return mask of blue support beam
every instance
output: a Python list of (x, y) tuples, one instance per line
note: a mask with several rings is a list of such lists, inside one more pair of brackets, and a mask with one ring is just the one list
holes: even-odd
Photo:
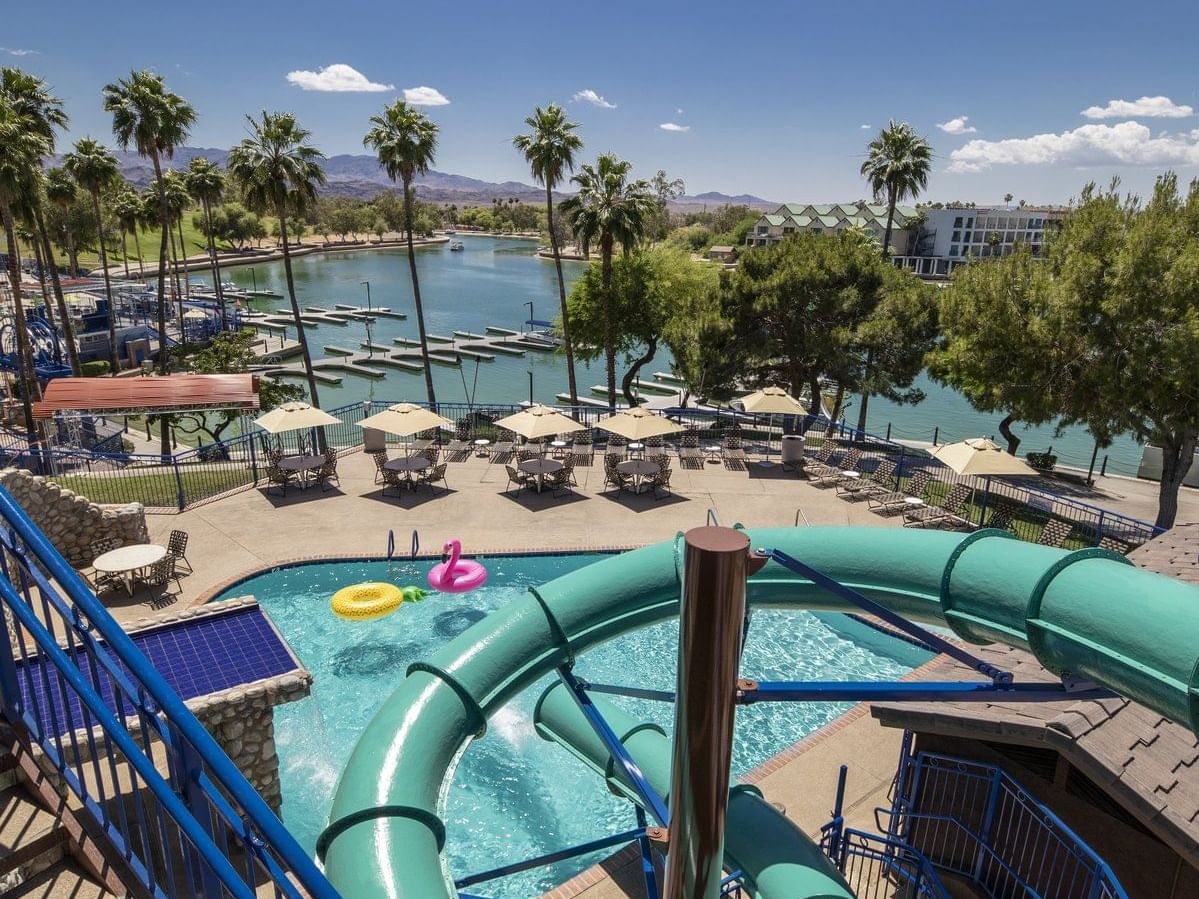
[(738, 691), (738, 703), (809, 701), (894, 702), (954, 701), (959, 702), (1046, 702), (1070, 700), (1089, 700), (1110, 698), (1116, 694), (1101, 688), (1087, 688), (1072, 690), (1065, 685), (1052, 683), (1010, 683), (950, 681), (946, 682), (866, 682), (844, 681), (812, 682), (775, 682), (761, 683), (746, 681)]
[[(512, 863), (455, 880), (455, 887), (460, 890), (466, 887), (548, 865), (561, 861), (642, 839), (645, 835), (644, 825), (638, 828), (598, 839), (530, 859)], [(459, 892), (460, 899), (466, 895)]]

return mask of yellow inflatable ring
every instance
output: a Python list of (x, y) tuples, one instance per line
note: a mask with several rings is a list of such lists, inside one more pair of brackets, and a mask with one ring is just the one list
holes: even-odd
[(366, 582), (342, 588), (331, 597), (331, 608), (334, 614), (345, 619), (363, 621), (382, 617), (396, 610), (405, 601), (401, 589), (391, 584), (378, 582)]

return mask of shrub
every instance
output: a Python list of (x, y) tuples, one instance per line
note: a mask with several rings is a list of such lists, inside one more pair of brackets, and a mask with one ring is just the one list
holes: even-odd
[(83, 377), (99, 377), (108, 374), (109, 370), (109, 362), (106, 360), (95, 360), (81, 363), (81, 373)]
[(1053, 471), (1056, 464), (1057, 455), (1047, 452), (1030, 452), (1026, 454), (1029, 465), (1040, 471)]

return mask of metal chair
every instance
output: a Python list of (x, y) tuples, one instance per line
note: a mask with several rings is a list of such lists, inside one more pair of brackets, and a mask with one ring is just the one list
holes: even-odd
[(960, 513), (971, 495), (971, 488), (965, 484), (960, 483), (950, 486), (940, 506), (929, 504), (903, 510), (904, 527), (924, 527), (928, 526), (945, 527), (956, 530), (973, 526)]
[(594, 433), (590, 428), (576, 433), (569, 453), (567, 457), (572, 460), (586, 460), (589, 465), (594, 459)]
[(619, 471), (616, 467), (621, 461), (618, 457), (605, 454), (605, 482), (603, 492), (606, 492), (609, 487), (615, 487), (619, 490), (633, 490), (633, 479), (631, 475)]
[(693, 429), (687, 431), (682, 437), (678, 451), (680, 462), (683, 467), (703, 467), (703, 457), (700, 448), (700, 437), (698, 432)]
[(381, 474), (384, 470), (384, 466), (388, 460), (388, 455), (385, 449), (384, 451), (373, 453), (372, 455), (376, 465), (376, 470), (374, 478), (374, 483), (378, 484), (383, 482)]
[(1073, 523), (1062, 519), (1051, 519), (1046, 521), (1038, 538), (1037, 544), (1058, 548), (1062, 547), (1071, 534), (1074, 527)]
[(742, 438), (740, 429), (733, 429), (726, 434), (722, 443), (721, 450), (721, 456), (723, 461), (744, 463), (747, 457), (742, 445)]
[(517, 494), (522, 489), (530, 486), (532, 482), (533, 476), (510, 465), (505, 465), (508, 478), (508, 482), (504, 491), (506, 494), (513, 484), (517, 484)]
[[(181, 584), (177, 570), (175, 557), (168, 553), (163, 558), (149, 566), (141, 579), (146, 586), (162, 588), (162, 593), (151, 602), (152, 606), (156, 608), (178, 600), (178, 593), (182, 592)], [(170, 584), (173, 580), (178, 592), (173, 595), (170, 590)]]
[(266, 475), (268, 484), (267, 489), (269, 490), (271, 486), (277, 486), (281, 488), (281, 493), (285, 496), (287, 486), (296, 479), (298, 473), (282, 469), (278, 465), (278, 459), (270, 459), (267, 464)]
[(672, 472), (669, 467), (662, 467), (657, 474), (654, 475), (649, 483), (651, 492), (655, 501), (659, 499), (658, 492), (663, 491), (667, 496), (672, 493), (670, 483)]
[(188, 573), (194, 573), (193, 568), (186, 556), (186, 550), (189, 538), (187, 532), (180, 530), (172, 530), (169, 536), (167, 547), (168, 549), (168, 554), (175, 558), (177, 566), (183, 564), (187, 566)]
[(431, 494), (435, 492), (433, 488), (434, 483), (439, 481), (443, 483), (445, 491), (448, 492), (448, 483), (445, 476), (447, 467), (447, 463), (440, 463), (420, 473), (417, 477), (415, 482), (418, 486), (422, 484), (429, 486)]
[(919, 498), (923, 500), (931, 482), (931, 475), (926, 469), (922, 469), (910, 477), (905, 488), (888, 493), (869, 496), (867, 499), (870, 510), (882, 514), (901, 510), (907, 507), (909, 498)]
[(335, 450), (330, 449), (325, 452), (324, 460), (316, 475), (316, 479), (322, 491), (326, 490), (326, 485), (335, 480), (340, 487), (339, 476), (337, 470), (338, 457)]

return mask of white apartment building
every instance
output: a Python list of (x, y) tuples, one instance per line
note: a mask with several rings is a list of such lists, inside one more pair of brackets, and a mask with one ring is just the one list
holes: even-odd
[(957, 266), (975, 259), (1011, 254), (1017, 246), (1027, 245), (1035, 256), (1042, 252), (1047, 233), (1058, 227), (1068, 210), (1063, 207), (1000, 206), (982, 207), (925, 208), (916, 239), (908, 254), (894, 257), (895, 264), (925, 277), (948, 277)]

